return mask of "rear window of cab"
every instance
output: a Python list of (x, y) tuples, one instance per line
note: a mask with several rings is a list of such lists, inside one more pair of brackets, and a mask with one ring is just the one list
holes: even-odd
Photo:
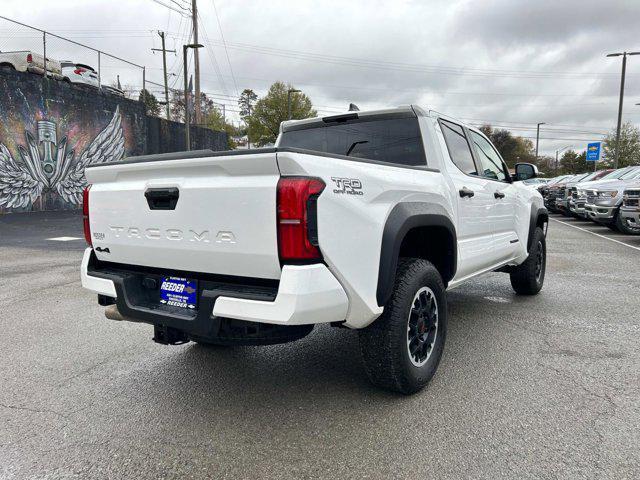
[(393, 118), (378, 118), (372, 120), (364, 119), (357, 119), (344, 122), (314, 123), (299, 129), (286, 130), (282, 133), (279, 146), (317, 151), (324, 153), (340, 155), (389, 163), (401, 166), (427, 166), (418, 120), (416, 117)]

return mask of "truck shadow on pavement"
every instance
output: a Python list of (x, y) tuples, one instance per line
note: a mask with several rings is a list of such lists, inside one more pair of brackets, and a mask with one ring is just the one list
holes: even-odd
[[(191, 343), (161, 361), (152, 377), (146, 377), (138, 388), (159, 389), (175, 389), (182, 392), (179, 402), (174, 408), (184, 407), (184, 398), (188, 399), (193, 408), (206, 410), (234, 398), (232, 408), (253, 405), (260, 408), (291, 408), (290, 403), (308, 402), (315, 404), (324, 402), (342, 404), (372, 399), (392, 404), (422, 397), (434, 398), (441, 394), (442, 389), (449, 390), (448, 379), (460, 358), (471, 364), (478, 360), (465, 353), (479, 349), (484, 338), (495, 334), (501, 328), (501, 322), (487, 316), (480, 322), (478, 318), (483, 310), (495, 310), (495, 304), (480, 296), (459, 292), (452, 295), (445, 353), (435, 378), (423, 392), (413, 397), (406, 397), (377, 389), (368, 382), (361, 360), (357, 332), (323, 325), (316, 328), (309, 336), (295, 342), (280, 345), (251, 347), (230, 347), (208, 346)], [(149, 391), (148, 396), (153, 397), (161, 392)], [(496, 289), (488, 289), (498, 296)]]

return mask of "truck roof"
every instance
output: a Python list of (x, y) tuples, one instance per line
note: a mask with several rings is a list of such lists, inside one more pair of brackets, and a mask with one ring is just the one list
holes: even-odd
[(442, 117), (466, 125), (465, 122), (448, 115), (430, 109), (426, 110), (419, 106), (415, 105), (400, 105), (400, 106), (382, 109), (355, 111), (348, 111), (326, 116), (321, 116), (299, 120), (288, 120), (281, 123), (281, 132), (311, 128), (318, 125), (336, 122), (347, 121), (351, 119), (357, 119), (364, 118), (372, 120), (378, 117), (391, 118), (399, 118), (425, 116), (426, 117)]

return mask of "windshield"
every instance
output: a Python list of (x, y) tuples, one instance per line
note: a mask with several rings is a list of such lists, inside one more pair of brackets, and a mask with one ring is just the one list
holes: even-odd
[(598, 172), (594, 172), (581, 179), (581, 181), (588, 181), (592, 179), (596, 176), (597, 176)]
[(548, 182), (548, 185), (556, 184), (560, 182), (569, 177), (568, 175), (564, 175), (555, 178)]
[(640, 167), (635, 167), (630, 169), (618, 178), (621, 180), (633, 179), (638, 177), (640, 174)]
[(622, 168), (614, 170), (608, 174), (600, 178), (602, 179), (599, 180), (606, 180), (617, 179), (621, 176), (629, 171), (631, 169), (628, 167), (624, 167), (626, 168)]
[(278, 146), (304, 149), (333, 154), (348, 156), (408, 166), (427, 166), (418, 121), (415, 117), (370, 120), (357, 120), (340, 123), (335, 122), (318, 124), (305, 128), (283, 132)]

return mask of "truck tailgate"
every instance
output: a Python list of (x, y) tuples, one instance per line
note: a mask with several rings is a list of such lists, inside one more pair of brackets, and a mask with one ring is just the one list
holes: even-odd
[[(273, 279), (280, 278), (281, 269), (278, 253), (276, 222), (276, 194), (279, 172), (275, 152), (264, 153), (211, 156), (154, 161), (144, 161), (91, 167), (86, 169), (87, 180), (91, 185), (89, 205), (91, 230), (94, 249), (98, 260), (133, 265), (226, 275)], [(172, 209), (171, 203), (177, 194), (177, 201)]]

